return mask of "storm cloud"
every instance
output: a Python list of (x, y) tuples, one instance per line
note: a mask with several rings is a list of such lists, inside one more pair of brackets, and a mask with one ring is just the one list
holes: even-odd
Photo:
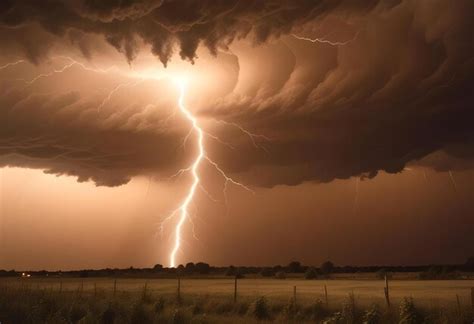
[[(148, 80), (118, 92), (104, 109), (98, 109), (108, 92), (116, 86), (116, 77), (74, 66), (64, 74), (56, 73), (33, 84), (23, 82), (58, 67), (57, 52), (79, 56), (90, 65), (111, 55), (110, 46), (134, 67), (142, 52), (150, 52), (167, 67), (175, 55), (198, 66), (205, 54), (199, 54), (202, 47), (212, 54), (206, 60), (222, 67), (218, 90), (213, 89), (201, 94), (202, 100), (191, 94), (189, 102), (210, 134), (218, 136), (227, 146), (208, 137), (207, 153), (224, 168), (250, 184), (268, 186), (314, 181), (325, 182), (353, 176), (374, 176), (381, 170), (391, 173), (401, 172), (407, 164), (443, 170), (459, 167), (464, 169), (472, 167), (474, 135), (472, 106), (474, 102), (474, 44), (472, 34), (474, 27), (474, 3), (468, 0), (452, 1), (153, 1), (51, 1), (5, 1), (0, 6), (1, 65), (23, 58), (28, 62), (0, 69), (0, 164), (44, 169), (49, 173), (75, 175), (81, 181), (91, 180), (100, 185), (121, 185), (135, 175), (168, 173), (186, 165), (193, 152), (192, 146), (180, 147), (189, 129), (184, 120), (174, 125), (169, 118), (176, 104), (176, 91), (162, 82), (157, 86)], [(250, 137), (240, 131), (239, 127), (264, 136)]]

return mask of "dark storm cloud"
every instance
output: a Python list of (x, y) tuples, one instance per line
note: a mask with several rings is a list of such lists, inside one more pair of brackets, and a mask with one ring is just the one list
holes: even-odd
[[(238, 123), (248, 129), (269, 136), (271, 141), (258, 140), (269, 152), (257, 149), (248, 143), (233, 151), (218, 145), (209, 146), (209, 154), (227, 170), (241, 174), (247, 182), (259, 185), (296, 184), (306, 181), (326, 181), (358, 175), (373, 177), (379, 171), (400, 172), (408, 162), (443, 170), (449, 156), (464, 161), (471, 161), (474, 136), (472, 105), (474, 101), (474, 44), (472, 34), (474, 27), (474, 2), (469, 0), (405, 1), (87, 1), (49, 1), (6, 1), (0, 5), (2, 52), (11, 56), (21, 54), (34, 63), (42, 63), (57, 44), (77, 46), (87, 58), (96, 44), (87, 39), (91, 35), (99, 35), (132, 62), (144, 41), (164, 64), (168, 62), (176, 46), (182, 59), (195, 60), (197, 47), (204, 44), (213, 54), (241, 38), (251, 39), (257, 48), (242, 50), (231, 48), (239, 58), (237, 85), (235, 91), (210, 103), (199, 111), (202, 116)], [(2, 119), (0, 162), (4, 165), (15, 165), (41, 168), (56, 174), (74, 174), (82, 180), (93, 179), (97, 184), (114, 185), (124, 183), (132, 176), (156, 169), (166, 169), (176, 165), (181, 159), (173, 152), (184, 134), (157, 133), (138, 127), (150, 117), (127, 113), (130, 109), (117, 107), (122, 113), (106, 120), (114, 126), (104, 128), (105, 122), (95, 123), (89, 112), (95, 106), (79, 95), (71, 92), (63, 97), (34, 95), (5, 90), (1, 99)], [(291, 37), (292, 33), (342, 42), (350, 40), (346, 45), (336, 46), (299, 40)], [(219, 126), (216, 131), (225, 140), (232, 141), (238, 138), (238, 129)], [(440, 150), (446, 151), (445, 158), (427, 159)]]
[[(245, 37), (250, 34), (257, 43), (263, 43), (271, 37), (290, 32), (292, 27), (322, 16), (333, 11), (350, 12), (367, 11), (377, 5), (379, 1), (339, 1), (315, 0), (299, 1), (201, 1), (112, 0), (105, 1), (93, 0), (60, 1), (56, 0), (37, 1), (31, 0), (7, 1), (0, 8), (0, 23), (12, 34), (20, 33), (22, 29), (34, 24), (57, 36), (62, 36), (70, 30), (75, 30), (103, 35), (110, 44), (125, 54), (129, 61), (133, 60), (138, 49), (138, 38), (152, 46), (152, 51), (165, 65), (171, 56), (174, 43), (178, 43), (181, 58), (194, 61), (197, 47), (202, 44), (215, 53), (218, 47), (224, 47), (236, 39)], [(36, 61), (38, 48), (24, 48), (30, 58)], [(27, 35), (15, 38), (20, 44), (29, 41)]]

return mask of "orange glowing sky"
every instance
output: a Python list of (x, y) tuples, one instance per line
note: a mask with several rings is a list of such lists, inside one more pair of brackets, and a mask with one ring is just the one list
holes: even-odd
[[(472, 28), (474, 5), (470, 0), (429, 2), (405, 0), (360, 2), (344, 1), (324, 5), (314, 0), (294, 6), (291, 1), (229, 1), (213, 5), (194, 1), (151, 1), (107, 2), (53, 0), (42, 6), (33, 1), (17, 0), (0, 6), (0, 269), (67, 269), (164, 265), (203, 261), (218, 265), (241, 264), (285, 264), (294, 259), (316, 265), (328, 258), (341, 265), (459, 263), (474, 254), (474, 182), (474, 132), (473, 128), (474, 76)], [(185, 90), (176, 80), (185, 80)]]

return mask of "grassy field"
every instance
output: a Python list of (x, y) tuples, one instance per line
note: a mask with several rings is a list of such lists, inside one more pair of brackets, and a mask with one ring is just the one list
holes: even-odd
[[(177, 279), (118, 279), (114, 296), (114, 278), (32, 278), (0, 279), (0, 320), (2, 324), (17, 323), (189, 323), (247, 323), (259, 320), (302, 323), (306, 322), (349, 323), (363, 323), (365, 314), (378, 305), (377, 311), (381, 320), (372, 323), (419, 323), (402, 321), (401, 308), (411, 308), (403, 304), (404, 297), (412, 297), (421, 323), (472, 323), (471, 289), (474, 285), (474, 280), (393, 280), (389, 282), (392, 307), (386, 308), (382, 280), (354, 280), (254, 279), (238, 279), (238, 302), (233, 302), (234, 280), (230, 278), (210, 279), (181, 278), (181, 299), (177, 300)], [(17, 314), (32, 312), (44, 306), (46, 300), (56, 306), (48, 306), (41, 319), (28, 320)], [(110, 308), (116, 316), (116, 320), (107, 322), (103, 317)], [(258, 301), (263, 301), (264, 315), (259, 319), (258, 310)], [(351, 320), (334, 320), (334, 316), (348, 316), (352, 313)], [(328, 292), (328, 306), (325, 302), (324, 284)], [(291, 298), (296, 285), (296, 302)], [(431, 315), (434, 321), (425, 321)], [(136, 316), (142, 320), (133, 320)]]
[[(357, 301), (364, 305), (375, 302), (381, 304), (385, 302), (383, 289), (384, 285), (383, 280), (319, 280), (287, 279), (283, 280), (273, 279), (238, 279), (238, 296), (245, 297), (251, 297), (264, 296), (271, 300), (286, 301), (293, 296), (293, 290), (295, 285), (297, 290), (297, 299), (303, 302), (310, 302), (318, 298), (324, 299), (324, 284), (327, 288), (329, 303), (340, 304), (350, 293), (354, 294)], [(393, 280), (389, 282), (391, 299), (396, 304), (404, 297), (413, 297), (418, 303), (447, 305), (457, 303), (456, 294), (459, 298), (461, 303), (468, 304), (472, 301), (470, 288), (474, 286), (474, 280)], [(81, 290), (85, 293), (94, 293), (95, 289), (105, 292), (113, 292), (115, 279), (109, 278), (68, 278), (60, 280), (56, 278), (49, 279), (39, 278), (16, 278), (0, 280), (0, 285), (15, 286), (27, 285), (33, 288), (59, 290), (61, 285), (63, 291), (74, 291)], [(181, 296), (195, 296), (206, 295), (233, 298), (234, 288), (234, 280), (230, 278), (216, 279), (190, 279), (182, 278), (181, 283)], [(170, 296), (176, 294), (177, 288), (177, 279), (118, 279), (116, 288), (118, 292), (142, 292), (146, 283), (148, 292), (158, 295)]]

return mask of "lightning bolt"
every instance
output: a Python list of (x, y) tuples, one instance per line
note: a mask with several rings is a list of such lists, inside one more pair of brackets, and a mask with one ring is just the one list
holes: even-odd
[[(207, 134), (200, 126), (197, 119), (186, 107), (184, 103), (186, 88), (185, 81), (178, 82), (179, 92), (178, 107), (183, 116), (188, 120), (191, 125), (191, 131), (197, 135), (197, 140), (198, 152), (191, 166), (187, 168), (179, 170), (174, 176), (179, 175), (190, 170), (193, 180), (187, 194), (179, 207), (168, 216), (161, 225), (161, 229), (163, 229), (163, 223), (169, 220), (179, 213), (179, 218), (174, 230), (175, 236), (174, 241), (174, 245), (170, 253), (169, 260), (170, 267), (176, 267), (176, 256), (181, 247), (182, 237), (182, 228), (186, 220), (192, 221), (189, 216), (189, 207), (195, 195), (197, 187), (201, 188), (210, 198), (209, 194), (200, 183), (199, 168), (204, 159), (211, 164), (224, 179), (224, 195), (227, 203), (227, 190), (228, 184), (232, 184), (252, 193), (254, 193), (251, 189), (239, 182), (226, 175), (226, 173), (221, 169), (217, 163), (212, 160), (206, 155), (204, 145), (204, 135)], [(193, 236), (196, 237), (193, 224)], [(189, 133), (186, 138), (190, 136)]]
[(324, 37), (316, 38), (312, 39), (312, 38), (300, 36), (295, 34), (290, 35), (297, 39), (300, 40), (308, 41), (314, 43), (328, 44), (332, 46), (343, 46), (348, 44), (356, 40), (360, 32), (359, 30), (354, 36), (353, 38), (343, 42), (333, 41), (328, 40)]
[[(169, 256), (169, 263), (171, 267), (176, 267), (176, 256), (182, 245), (182, 230), (183, 226), (187, 220), (191, 223), (193, 232), (193, 237), (197, 239), (194, 228), (194, 223), (191, 217), (189, 209), (192, 202), (196, 194), (197, 189), (201, 189), (212, 201), (217, 202), (201, 183), (199, 172), (199, 168), (204, 161), (208, 162), (224, 179), (224, 186), (223, 191), (225, 200), (227, 206), (227, 190), (229, 185), (234, 185), (254, 194), (253, 190), (241, 183), (228, 176), (220, 166), (206, 155), (204, 144), (204, 137), (206, 136), (234, 150), (232, 145), (222, 140), (218, 137), (207, 132), (202, 129), (196, 117), (186, 108), (185, 104), (186, 84), (182, 82), (177, 82), (179, 87), (179, 94), (178, 103), (179, 111), (191, 125), (190, 131), (184, 140), (183, 146), (189, 137), (194, 133), (197, 138), (198, 153), (189, 167), (180, 170), (171, 177), (175, 177), (187, 172), (190, 172), (192, 176), (192, 182), (185, 197), (177, 209), (175, 210), (161, 222), (161, 232), (163, 232), (163, 227), (164, 223), (179, 215), (179, 217), (174, 229), (174, 244)], [(44, 78), (48, 78), (56, 74), (62, 73), (74, 66), (78, 66), (84, 70), (99, 73), (109, 73), (115, 66), (105, 69), (90, 67), (70, 57), (62, 56), (55, 57), (69, 61), (61, 67), (46, 73), (39, 74), (30, 80), (23, 80), (28, 86)], [(160, 80), (165, 78), (176, 79), (168, 74), (152, 77), (145, 75), (137, 75), (133, 74), (128, 76), (139, 80), (135, 80), (128, 82), (120, 83), (111, 90), (97, 108), (98, 111), (108, 103), (114, 94), (122, 88), (134, 86), (148, 79)], [(237, 124), (224, 121), (216, 121), (237, 128), (242, 132), (249, 137), (255, 147), (266, 150), (262, 145), (258, 143), (258, 140), (270, 140), (267, 136), (252, 133)], [(25, 62), (23, 59), (18, 61), (10, 63), (0, 66), (0, 70)], [(166, 121), (173, 117), (174, 112)]]
[(203, 143), (204, 133), (200, 127), (197, 120), (191, 112), (186, 107), (184, 103), (185, 89), (185, 83), (180, 81), (179, 86), (180, 93), (178, 102), (178, 106), (181, 112), (187, 120), (191, 123), (193, 131), (197, 133), (198, 149), (198, 153), (191, 167), (191, 171), (193, 179), (191, 186), (187, 195), (179, 208), (180, 214), (178, 222), (175, 228), (175, 241), (174, 246), (171, 252), (169, 262), (171, 267), (176, 267), (176, 256), (181, 244), (181, 230), (183, 225), (189, 214), (188, 207), (194, 196), (197, 188), (200, 182), (200, 178), (198, 173), (198, 169), (202, 161), (205, 156)]
[(21, 63), (26, 62), (27, 61), (20, 59), (22, 60), (20, 60), (13, 62), (7, 63), (2, 66), (0, 66), (0, 70), (2, 70), (8, 68), (8, 67), (17, 65)]

